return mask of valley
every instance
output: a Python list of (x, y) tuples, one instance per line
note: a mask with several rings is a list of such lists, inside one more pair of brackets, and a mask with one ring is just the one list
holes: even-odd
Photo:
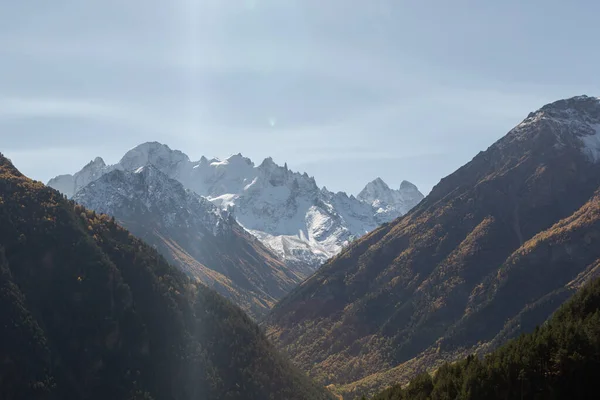
[(309, 276), (328, 258), (338, 253), (353, 240), (405, 213), (424, 198), (414, 185), (404, 181), (398, 190), (389, 188), (380, 178), (369, 183), (357, 198), (342, 192), (334, 193), (318, 187), (313, 177), (290, 171), (286, 165), (281, 167), (268, 158), (258, 166), (240, 154), (222, 160), (202, 158), (194, 163), (183, 153), (160, 143), (143, 143), (127, 152), (116, 165), (106, 165), (99, 156), (73, 175), (64, 175), (51, 179), (48, 184), (86, 207), (113, 216), (128, 229), (156, 247), (158, 251), (187, 273), (232, 300), (256, 319), (264, 317), (276, 301)]
[(0, 400), (593, 400), (600, 363), (600, 82), (597, 42), (600, 1), (450, 1), (131, 0), (58, 0), (50, 2), (0, 1)]
[[(117, 165), (107, 165), (98, 157), (73, 176), (60, 176), (49, 182), (62, 193), (22, 176), (6, 158), (0, 158), (0, 216), (3, 220), (0, 264), (4, 275), (1, 306), (16, 324), (0, 330), (5, 343), (17, 347), (3, 349), (7, 362), (0, 376), (13, 376), (12, 385), (0, 385), (5, 393), (29, 393), (53, 400), (68, 391), (91, 393), (101, 385), (98, 394), (134, 398), (162, 398), (168, 392), (194, 397), (201, 390), (207, 398), (258, 398), (278, 393), (289, 399), (368, 398), (394, 400), (419, 398), (491, 396), (489, 385), (509, 385), (504, 397), (572, 390), (572, 370), (581, 375), (580, 384), (590, 385), (589, 371), (596, 363), (591, 355), (570, 366), (571, 352), (597, 352), (597, 293), (600, 259), (600, 146), (600, 99), (580, 95), (543, 106), (483, 152), (439, 182), (425, 198), (407, 181), (396, 191), (377, 178), (355, 197), (318, 188), (313, 178), (290, 171), (268, 159), (257, 167), (240, 155), (221, 161), (203, 159), (192, 163), (184, 154), (159, 143), (145, 143), (128, 152)], [(166, 365), (181, 372), (169, 379), (154, 379)], [(499, 371), (520, 364), (518, 377), (501, 375)], [(545, 372), (534, 370), (522, 357), (536, 358)], [(192, 371), (202, 371), (202, 383), (190, 384)], [(106, 321), (95, 334), (91, 328), (100, 317)], [(69, 349), (83, 349), (90, 356), (76, 357)], [(528, 388), (511, 389), (526, 377)], [(287, 228), (300, 226), (302, 231), (296, 236)], [(328, 258), (318, 269), (319, 257)], [(130, 379), (133, 370), (141, 379)], [(481, 385), (472, 386), (476, 375)]]

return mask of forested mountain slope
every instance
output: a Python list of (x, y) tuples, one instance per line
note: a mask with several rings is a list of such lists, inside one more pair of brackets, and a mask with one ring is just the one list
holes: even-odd
[(255, 324), (240, 310), (206, 287), (196, 284), (168, 263), (155, 251), (106, 216), (97, 214), (67, 200), (58, 192), (21, 175), (8, 160), (0, 155), (0, 362), (0, 399), (203, 399), (328, 399), (329, 395), (296, 370), (274, 350)]
[(595, 280), (584, 288), (558, 310), (548, 323), (502, 346), (482, 359), (472, 356), (453, 364), (446, 364), (439, 368), (433, 376), (426, 373), (414, 378), (407, 387), (396, 385), (375, 396), (372, 400), (453, 399), (461, 400), (496, 399), (500, 400), (543, 399), (561, 399), (572, 398), (576, 399), (597, 398), (597, 381), (600, 368), (600, 280)]

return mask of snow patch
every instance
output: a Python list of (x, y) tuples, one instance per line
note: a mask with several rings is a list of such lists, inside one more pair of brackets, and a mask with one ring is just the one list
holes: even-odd
[(597, 162), (600, 161), (600, 124), (594, 124), (592, 127), (594, 133), (589, 135), (585, 135), (581, 137), (581, 141), (583, 142), (583, 146), (582, 150), (587, 157), (593, 162)]

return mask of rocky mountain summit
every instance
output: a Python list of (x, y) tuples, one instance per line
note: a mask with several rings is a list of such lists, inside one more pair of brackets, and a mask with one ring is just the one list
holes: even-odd
[(377, 214), (390, 221), (405, 214), (423, 199), (424, 197), (415, 185), (407, 181), (402, 181), (399, 190), (392, 189), (380, 178), (378, 178), (367, 184), (365, 188), (358, 194), (357, 198), (362, 201), (370, 204), (377, 209)]
[(223, 209), (231, 211), (239, 224), (269, 247), (279, 258), (298, 273), (306, 276), (327, 259), (335, 255), (347, 244), (379, 226), (405, 213), (424, 197), (415, 186), (404, 181), (399, 190), (392, 190), (380, 179), (368, 185), (358, 198), (342, 192), (334, 193), (318, 187), (315, 178), (289, 170), (287, 164), (280, 166), (269, 157), (257, 166), (249, 159), (240, 154), (234, 155), (224, 160), (202, 158), (198, 161), (190, 161), (188, 156), (163, 144), (152, 142), (140, 145), (126, 153), (116, 165), (106, 165), (101, 158), (97, 158), (73, 175), (63, 175), (50, 180), (48, 184), (70, 197), (101, 176), (115, 170), (134, 171), (141, 167), (152, 165), (168, 177), (177, 180), (186, 188), (205, 198)]

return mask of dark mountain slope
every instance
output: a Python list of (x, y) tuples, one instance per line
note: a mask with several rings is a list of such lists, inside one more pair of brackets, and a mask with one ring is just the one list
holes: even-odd
[(263, 336), (256, 325), (241, 311), (204, 286), (196, 284), (172, 267), (154, 250), (136, 238), (105, 215), (99, 215), (63, 198), (58, 192), (22, 176), (5, 157), (0, 158), (0, 399), (229, 399), (327, 399), (328, 395), (282, 359)]
[[(567, 285), (600, 256), (596, 234), (595, 192), (600, 183), (600, 168), (597, 163), (600, 103), (597, 99), (581, 96), (548, 105), (533, 113), (507, 135), (450, 176), (443, 179), (421, 203), (407, 215), (374, 231), (331, 260), (314, 276), (280, 302), (269, 317), (267, 324), (271, 337), (292, 356), (297, 364), (325, 383), (346, 384), (365, 378), (359, 385), (381, 385), (380, 377), (391, 370), (396, 375), (410, 375), (415, 370), (398, 366), (412, 359), (411, 368), (430, 366), (433, 361), (455, 356), (483, 342), (509, 337), (547, 317), (569, 295)], [(560, 224), (578, 229), (551, 228), (560, 220), (571, 217)], [(575, 254), (571, 249), (583, 247), (586, 252)]]
[(230, 299), (255, 318), (263, 317), (277, 300), (303, 280), (303, 276), (298, 275), (285, 265), (257, 239), (242, 228), (232, 216), (198, 195), (185, 189), (182, 184), (168, 177), (151, 164), (134, 172), (117, 170), (107, 173), (78, 191), (73, 198), (76, 202), (96, 211), (113, 216), (127, 229), (153, 246), (173, 264), (182, 268), (186, 273)]
[(576, 296), (561, 307), (548, 323), (533, 332), (510, 342), (486, 356), (483, 360), (471, 356), (454, 364), (444, 364), (432, 377), (424, 374), (412, 380), (408, 387), (402, 388), (399, 384), (375, 396), (372, 400), (449, 399), (469, 400), (482, 399), (497, 399), (508, 400), (533, 399), (596, 398), (597, 377), (600, 366), (600, 280), (596, 280), (582, 289)]

